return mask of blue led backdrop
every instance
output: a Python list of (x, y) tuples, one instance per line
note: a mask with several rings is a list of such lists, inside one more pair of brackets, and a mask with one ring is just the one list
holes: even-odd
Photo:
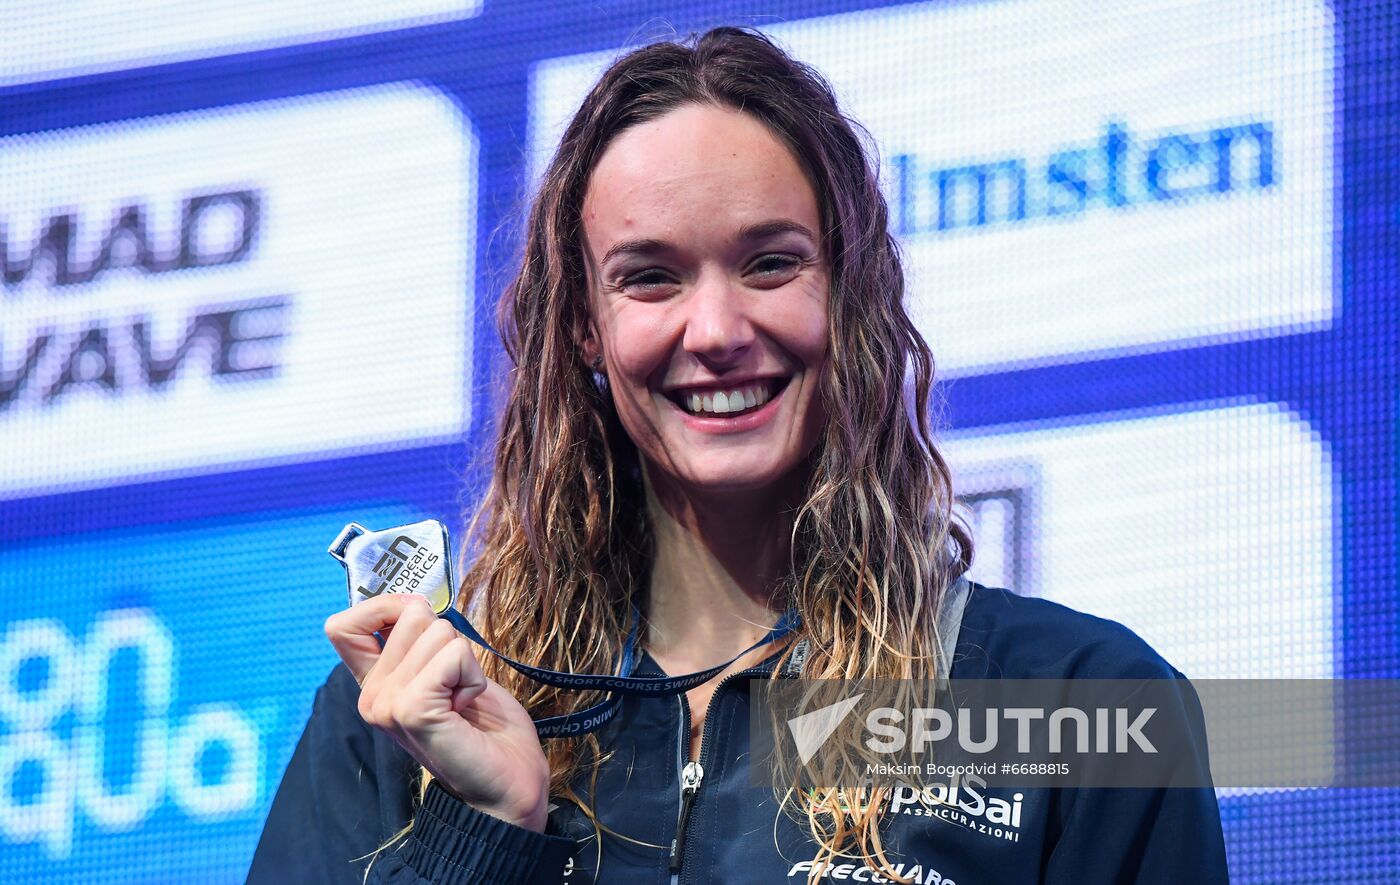
[[(232, 1), (216, 4), (12, 2), (0, 31), (0, 609), (0, 882), (241, 881), (278, 779), (333, 656), (320, 625), (343, 601), (343, 572), (324, 550), (346, 521), (382, 526), (437, 516), (459, 531), (478, 478), (503, 359), (491, 309), (514, 259), (522, 202), (595, 74), (628, 45), (728, 22), (758, 25), (822, 72), (873, 139), (909, 272), (911, 310), (937, 356), (946, 402), (944, 445), (979, 542), (975, 577), (1125, 622), (1190, 677), (1400, 677), (1396, 494), (1400, 244), (1400, 5), (1366, 0), (961, 0), (900, 4), (806, 0), (770, 3), (760, 17), (738, 2)], [(1221, 791), (1232, 874), (1238, 882), (1383, 880), (1400, 864), (1400, 790)]]

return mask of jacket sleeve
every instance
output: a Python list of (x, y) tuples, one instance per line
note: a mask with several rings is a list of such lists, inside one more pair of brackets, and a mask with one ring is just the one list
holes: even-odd
[[(430, 785), (421, 804), (416, 801), (419, 766), (389, 738), (366, 725), (357, 713), (358, 687), (344, 666), (338, 666), (318, 691), (311, 716), (278, 788), (248, 874), (248, 883), (317, 883), (323, 885), (378, 883), (409, 885), (431, 882), (485, 883), (558, 883), (575, 845), (571, 840), (526, 830), (471, 808), (435, 785)], [(408, 835), (395, 838), (412, 821)]]
[(1095, 885), (1111, 883), (1229, 883), (1219, 807), (1211, 783), (1203, 717), (1195, 691), (1183, 675), (1167, 668), (1177, 687), (1178, 709), (1171, 711), (1190, 738), (1191, 751), (1178, 755), (1173, 779), (1192, 785), (1157, 788), (1087, 788), (1063, 790), (1059, 817), (1061, 830), (1048, 859), (1043, 881), (1049, 885)]
[(429, 785), (415, 819), (413, 829), (401, 844), (384, 852), (371, 867), (367, 882), (376, 885), (425, 885), (429, 883), (480, 883), (484, 885), (555, 885), (562, 882), (576, 843), (571, 840), (525, 829), (483, 813), (456, 799), (434, 782)]

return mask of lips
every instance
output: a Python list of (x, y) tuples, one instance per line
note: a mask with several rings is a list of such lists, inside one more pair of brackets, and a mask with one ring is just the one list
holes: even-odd
[(669, 397), (683, 410), (689, 414), (713, 418), (736, 418), (761, 408), (783, 389), (791, 377), (758, 379), (740, 384), (713, 386), (700, 386), (679, 388), (668, 393)]

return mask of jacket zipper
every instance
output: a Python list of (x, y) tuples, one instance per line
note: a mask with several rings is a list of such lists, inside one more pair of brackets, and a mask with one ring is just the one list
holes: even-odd
[(680, 805), (676, 834), (671, 846), (670, 867), (672, 885), (678, 885), (682, 868), (690, 853), (685, 838), (692, 804), (703, 780), (704, 768), (713, 743), (711, 733), (714, 717), (712, 713), (721, 693), (730, 682), (739, 678), (769, 675), (771, 670), (761, 668), (751, 668), (727, 676), (718, 685), (707, 706), (706, 719), (703, 729), (700, 757), (698, 761), (686, 761), (686, 751), (690, 729), (690, 710), (683, 693), (678, 695), (682, 713), (682, 728), (677, 750), (678, 768), (681, 772)]
[(676, 834), (672, 844), (670, 860), (670, 870), (675, 877), (679, 873), (684, 849), (684, 838), (693, 800), (703, 778), (704, 771), (700, 762), (687, 760), (682, 770), (680, 791), (681, 801)]

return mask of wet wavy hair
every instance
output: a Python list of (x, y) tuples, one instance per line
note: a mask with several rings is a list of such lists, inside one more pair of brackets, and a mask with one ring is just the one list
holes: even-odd
[[(655, 42), (617, 59), (593, 87), (563, 134), (529, 212), (519, 271), (502, 295), (497, 320), (511, 364), (488, 489), (472, 517), (463, 562), (461, 603), (502, 654), (559, 671), (609, 672), (618, 659), (633, 604), (642, 609), (653, 552), (637, 450), (620, 423), (607, 388), (586, 362), (579, 346), (589, 319), (582, 207), (591, 172), (618, 134), (686, 104), (706, 104), (741, 111), (763, 122), (796, 156), (814, 188), (821, 215), (823, 252), (830, 265), (829, 356), (819, 387), (829, 421), (809, 460), (809, 482), (793, 522), (790, 570), (774, 598), (798, 608), (809, 647), (804, 676), (821, 679), (929, 677), (951, 651), (938, 648), (937, 615), (945, 590), (971, 563), (972, 538), (954, 514), (950, 470), (936, 448), (930, 418), (934, 362), (904, 306), (904, 270), (889, 224), (869, 134), (843, 115), (828, 82), (754, 30), (720, 26), (686, 42)], [(807, 822), (819, 849), (812, 875), (837, 856), (862, 858), (898, 881), (879, 839), (883, 795), (833, 789), (785, 793), (783, 806)], [(582, 709), (600, 696), (538, 685), (488, 654), (481, 660), (486, 675), (512, 692), (536, 719)], [(595, 736), (545, 741), (553, 795), (567, 796), (600, 822), (573, 787), (605, 758)]]

